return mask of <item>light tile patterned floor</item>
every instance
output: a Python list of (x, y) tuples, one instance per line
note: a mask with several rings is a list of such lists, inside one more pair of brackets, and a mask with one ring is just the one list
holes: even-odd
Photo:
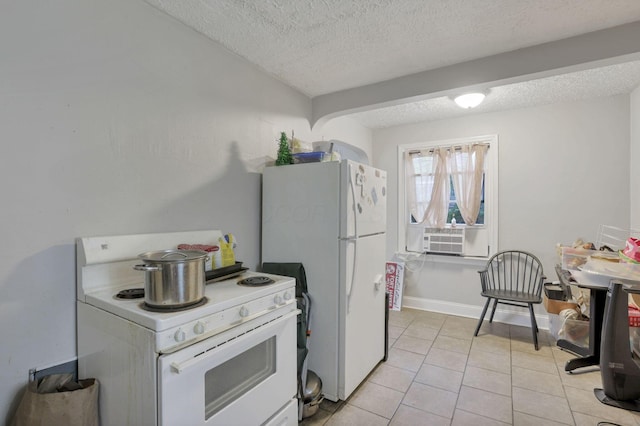
[(388, 361), (380, 364), (347, 400), (338, 402), (325, 401), (314, 416), (304, 420), (300, 425), (347, 425), (351, 426), (394, 425), (463, 426), (514, 425), (518, 426), (559, 425), (594, 426), (603, 421), (625, 426), (640, 426), (640, 414), (611, 407), (600, 403), (593, 394), (593, 387), (601, 387), (600, 370), (595, 367), (584, 368), (570, 375), (564, 371), (564, 363), (575, 356), (557, 348), (554, 341), (546, 331), (540, 330), (540, 351), (534, 350), (530, 329), (485, 321), (478, 337), (473, 337), (477, 320), (405, 308), (401, 312), (391, 311), (389, 324), (390, 346)]

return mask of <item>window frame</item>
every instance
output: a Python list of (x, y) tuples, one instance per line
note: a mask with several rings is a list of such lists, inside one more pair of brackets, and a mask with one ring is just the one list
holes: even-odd
[[(484, 224), (469, 225), (461, 224), (456, 226), (474, 228), (486, 233), (487, 242), (489, 246), (488, 253), (495, 253), (498, 249), (498, 168), (498, 146), (498, 134), (442, 140), (434, 140), (398, 145), (397, 150), (398, 183), (397, 252), (402, 253), (411, 253), (406, 251), (406, 236), (409, 214), (406, 203), (406, 193), (407, 189), (404, 159), (405, 153), (408, 151), (438, 147), (446, 147), (474, 143), (486, 143), (490, 145), (485, 161), (485, 187)], [(452, 257), (448, 255), (428, 253), (423, 255), (436, 260), (444, 259), (448, 262), (467, 259), (485, 259), (489, 256), (458, 256)]]

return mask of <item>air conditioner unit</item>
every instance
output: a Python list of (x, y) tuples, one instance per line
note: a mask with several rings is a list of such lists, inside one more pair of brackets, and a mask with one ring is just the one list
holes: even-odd
[(468, 257), (485, 257), (489, 256), (490, 250), (487, 229), (479, 227), (467, 227), (439, 229), (413, 223), (407, 226), (405, 246), (408, 252), (421, 253), (436, 253), (453, 254)]
[(425, 252), (463, 255), (464, 253), (465, 228), (447, 228), (441, 229), (424, 227), (424, 241), (423, 246)]
[(416, 225), (410, 225), (408, 231), (407, 250), (428, 253), (464, 255), (465, 241), (465, 227), (455, 228), (445, 228), (441, 229)]

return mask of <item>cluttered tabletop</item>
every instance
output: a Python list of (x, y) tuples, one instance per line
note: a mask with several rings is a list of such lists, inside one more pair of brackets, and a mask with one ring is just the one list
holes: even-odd
[[(557, 340), (557, 346), (578, 356), (565, 364), (565, 371), (570, 372), (583, 367), (599, 365), (603, 323), (605, 321), (607, 293), (611, 283), (615, 281), (621, 283), (628, 294), (628, 313), (631, 339), (637, 339), (636, 343), (640, 348), (640, 239), (620, 232), (628, 238), (619, 237), (615, 240), (609, 238), (608, 244), (600, 244), (588, 243), (578, 240), (571, 245), (558, 247), (559, 263), (555, 268), (559, 281), (545, 285), (544, 305), (549, 315), (550, 332)], [(611, 228), (603, 231), (611, 233)]]

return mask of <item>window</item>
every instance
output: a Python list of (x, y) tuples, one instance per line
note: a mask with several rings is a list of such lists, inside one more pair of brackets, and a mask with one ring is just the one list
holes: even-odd
[(425, 227), (440, 229), (461, 228), (465, 231), (464, 256), (477, 256), (484, 257), (497, 249), (497, 238), (498, 196), (497, 192), (498, 144), (497, 135), (452, 140), (436, 141), (403, 145), (398, 146), (399, 215), (398, 238), (400, 251), (423, 251), (420, 245)]
[(254, 389), (258, 385), (276, 372), (276, 337), (275, 335), (206, 372), (204, 380), (205, 394), (204, 419), (206, 420)]
[[(415, 197), (418, 211), (424, 212), (429, 204), (433, 188), (434, 174), (430, 171), (432, 166), (433, 158), (430, 156), (420, 156), (418, 151), (413, 150), (408, 153), (413, 164), (414, 173), (406, 175), (406, 179), (413, 179), (416, 190)], [(454, 190), (454, 173), (449, 175), (449, 198), (446, 219), (446, 224), (451, 224), (454, 217), (456, 225), (465, 224), (465, 221), (460, 211), (456, 198), (456, 194)], [(485, 176), (484, 169), (481, 176), (480, 189), (480, 207), (475, 221), (475, 225), (484, 225), (485, 193)], [(415, 224), (420, 223), (416, 216), (421, 216), (420, 214), (412, 213), (411, 209), (407, 209), (410, 223)], [(411, 188), (406, 189), (411, 191)]]

